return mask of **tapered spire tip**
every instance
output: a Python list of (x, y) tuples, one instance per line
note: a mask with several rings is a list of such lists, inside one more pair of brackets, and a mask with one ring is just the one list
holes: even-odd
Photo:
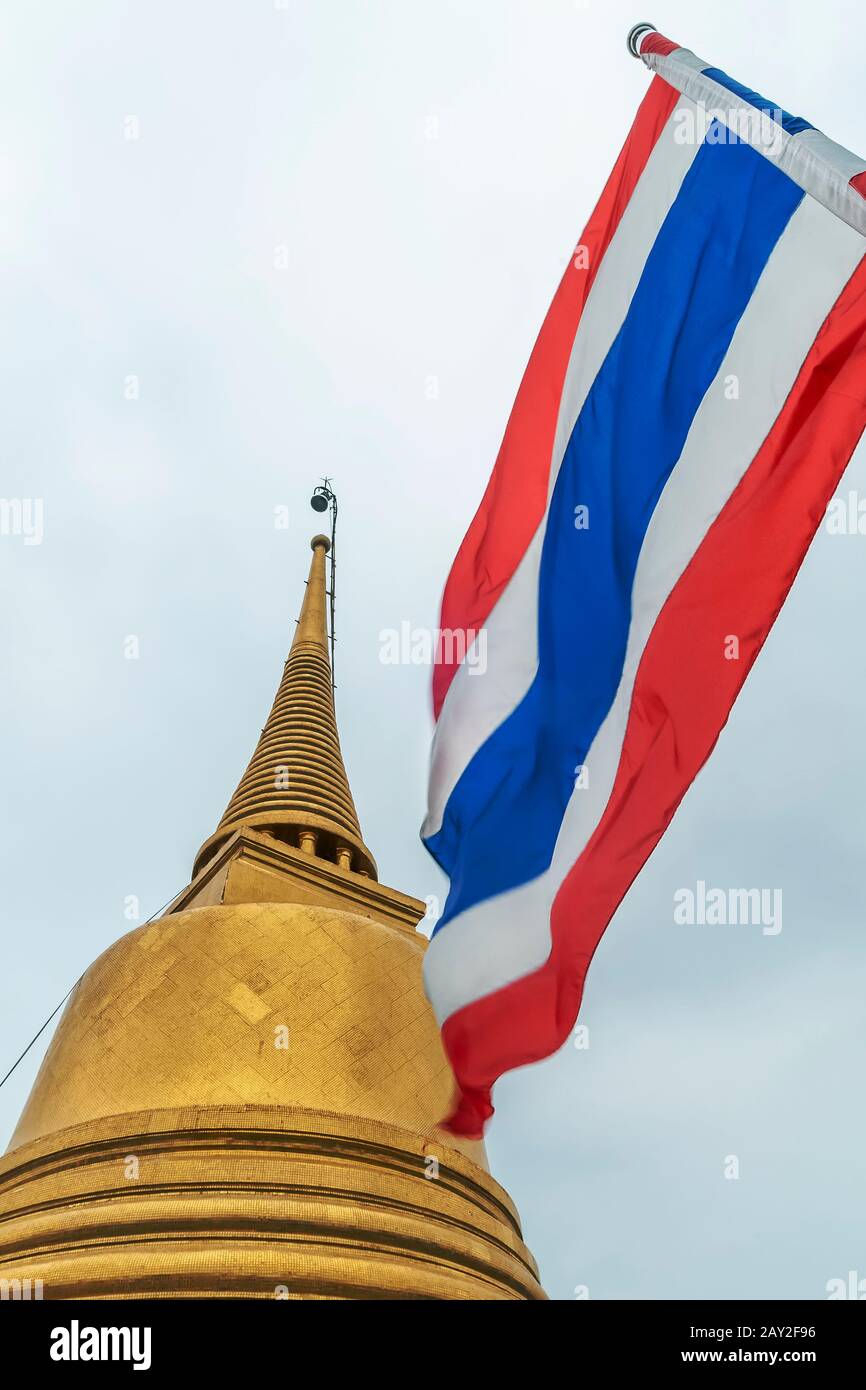
[(305, 852), (375, 879), (375, 861), (363, 840), (341, 753), (334, 709), (327, 612), (326, 560), (332, 541), (322, 533), (311, 538), (312, 559), (300, 614), (276, 699), (252, 759), (215, 832), (199, 850), (193, 873), (205, 865), (234, 830), (246, 825), (282, 839)]

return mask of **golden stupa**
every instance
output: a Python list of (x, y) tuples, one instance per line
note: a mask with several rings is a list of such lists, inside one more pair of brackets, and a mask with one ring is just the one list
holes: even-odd
[(89, 968), (70, 997), (0, 1169), (0, 1279), (41, 1281), (45, 1299), (173, 1297), (538, 1299), (544, 1296), (512, 1202), (488, 1172), (482, 1145), (458, 1141), (436, 1127), (451, 1098), (452, 1078), (421, 983), (423, 903), (378, 882), (374, 858), (364, 842), (340, 751), (333, 699), (326, 612), (326, 537), (317, 535), (302, 612), (277, 696), (250, 763), (216, 831), (198, 851), (191, 882), (160, 918), (125, 935)]

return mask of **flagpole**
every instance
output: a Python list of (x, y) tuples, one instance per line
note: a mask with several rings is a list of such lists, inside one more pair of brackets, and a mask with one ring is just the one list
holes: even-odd
[(640, 57), (639, 42), (648, 33), (658, 31), (655, 25), (649, 22), (640, 22), (632, 27), (627, 37), (627, 44), (628, 50), (632, 56), (639, 60)]

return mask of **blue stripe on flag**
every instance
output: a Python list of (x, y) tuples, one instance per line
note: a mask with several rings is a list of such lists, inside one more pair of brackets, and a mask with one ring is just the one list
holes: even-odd
[(748, 104), (766, 113), (790, 134), (794, 135), (815, 128), (802, 117), (795, 117), (753, 90), (748, 88), (717, 68), (707, 68), (702, 70), (702, 74), (723, 86)]
[[(539, 606), (539, 668), (528, 694), (471, 760), (449, 798), (441, 828), (426, 844), (451, 878), (450, 893), (438, 929), (471, 905), (535, 878), (547, 869), (577, 771), (612, 703), (624, 664), (634, 570), (653, 509), (680, 454), (699, 403), (714, 379), (769, 256), (804, 193), (787, 176), (751, 146), (729, 137), (721, 144), (717, 121), (695, 158), (652, 248), (625, 320), (593, 384), (571, 436), (553, 494), (541, 558)], [(589, 529), (575, 529), (575, 507), (589, 507)]]

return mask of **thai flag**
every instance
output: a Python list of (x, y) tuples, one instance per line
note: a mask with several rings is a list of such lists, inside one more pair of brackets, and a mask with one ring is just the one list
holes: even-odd
[[(644, 25), (633, 49), (656, 74), (618, 160), (553, 300), (523, 378), (488, 488), (452, 568), (442, 604), (440, 657), (434, 675), (435, 738), (423, 839), (451, 880), (447, 902), (426, 954), (425, 981), (461, 1093), (449, 1122), (453, 1132), (477, 1137), (491, 1113), (490, 1088), (502, 1072), (551, 1054), (575, 1024), (588, 966), (603, 931), (709, 755), (786, 596), (866, 421), (866, 162)], [(449, 650), (448, 634), (475, 635), (467, 659)]]

